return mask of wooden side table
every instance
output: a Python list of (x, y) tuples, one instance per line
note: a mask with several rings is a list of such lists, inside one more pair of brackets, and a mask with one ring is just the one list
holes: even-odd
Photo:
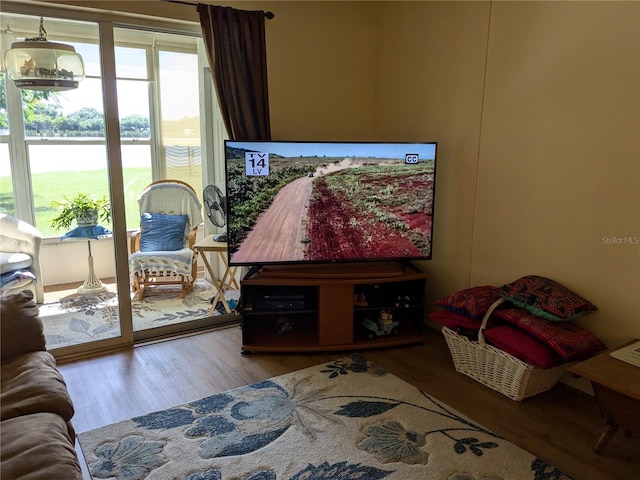
[[(210, 315), (214, 311), (218, 301), (221, 301), (227, 313), (233, 313), (224, 295), (224, 291), (231, 288), (241, 289), (235, 277), (237, 267), (229, 267), (226, 255), (227, 253), (227, 243), (213, 240), (213, 235), (210, 235), (193, 245), (194, 250), (200, 255), (209, 274), (216, 293), (212, 301), (210, 309)], [(217, 252), (225, 268), (222, 278), (218, 280), (210, 263), (206, 254), (208, 252)]]
[(587, 360), (568, 367), (568, 371), (591, 380), (598, 405), (606, 423), (605, 429), (593, 448), (596, 453), (601, 453), (620, 426), (627, 432), (633, 432), (640, 433), (640, 367), (628, 363), (610, 356), (609, 353), (637, 341), (637, 339), (619, 347), (607, 350)]

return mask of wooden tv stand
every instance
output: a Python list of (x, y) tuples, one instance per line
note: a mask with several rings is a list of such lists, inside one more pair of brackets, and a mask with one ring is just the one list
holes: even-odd
[[(242, 353), (265, 352), (296, 352), (357, 350), (422, 343), (425, 314), (425, 286), (426, 274), (413, 266), (394, 263), (315, 265), (268, 267), (241, 283), (242, 341)], [(372, 334), (361, 325), (365, 317), (376, 322), (382, 310), (388, 311), (399, 324), (392, 334), (380, 335)]]

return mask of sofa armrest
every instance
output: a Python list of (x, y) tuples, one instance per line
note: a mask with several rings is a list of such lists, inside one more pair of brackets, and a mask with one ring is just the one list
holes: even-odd
[(42, 322), (39, 316), (39, 310), (34, 300), (33, 292), (25, 290), (16, 294), (7, 295), (0, 298), (0, 355), (2, 361), (30, 352), (46, 350), (46, 346)]
[(0, 231), (2, 232), (0, 236), (0, 250), (7, 252), (12, 252), (25, 253), (37, 259), (43, 237), (40, 231), (35, 227), (28, 223), (5, 214), (0, 214)]
[(0, 213), (0, 251), (10, 253), (23, 253), (28, 255), (32, 258), (31, 267), (37, 279), (32, 288), (36, 295), (36, 301), (39, 303), (44, 303), (44, 282), (39, 257), (41, 244), (43, 237), (40, 231), (32, 225), (26, 222), (5, 214)]

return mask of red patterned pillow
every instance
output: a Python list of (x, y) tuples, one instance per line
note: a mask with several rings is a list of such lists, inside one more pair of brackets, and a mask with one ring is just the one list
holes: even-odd
[(441, 311), (434, 312), (430, 314), (430, 318), (436, 322), (453, 330), (464, 329), (476, 332), (479, 331), (481, 324), (480, 320), (471, 318), (467, 316), (445, 310), (439, 310)]
[(474, 318), (482, 318), (491, 305), (499, 298), (497, 286), (485, 285), (462, 290), (444, 297), (442, 299), (436, 300), (436, 304), (449, 311)]
[(513, 304), (547, 320), (558, 321), (565, 321), (597, 310), (596, 306), (557, 282), (541, 276), (528, 275), (499, 288), (498, 294)]
[(572, 322), (558, 322), (546, 320), (519, 308), (498, 309), (492, 314), (514, 325), (519, 329), (536, 338), (552, 349), (565, 360), (576, 360), (586, 358), (597, 352), (606, 348), (605, 344), (587, 330)]
[(544, 369), (559, 365), (563, 362), (562, 358), (549, 348), (540, 342), (523, 332), (509, 325), (501, 325), (484, 330), (485, 337), (490, 344), (519, 359), (533, 366)]

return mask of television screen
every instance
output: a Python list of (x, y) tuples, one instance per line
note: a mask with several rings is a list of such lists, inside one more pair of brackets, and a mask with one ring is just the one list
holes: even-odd
[(411, 143), (349, 142), (234, 141), (226, 140), (225, 144), (228, 248), (230, 265), (262, 265), (271, 264), (407, 260), (430, 259), (432, 255), (432, 236), (437, 142)]

